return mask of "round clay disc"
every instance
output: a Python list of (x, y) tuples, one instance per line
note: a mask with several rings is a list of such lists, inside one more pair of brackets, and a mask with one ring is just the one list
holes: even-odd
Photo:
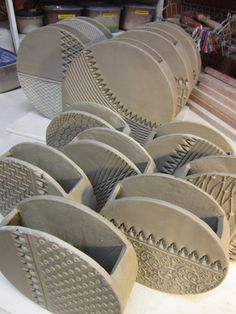
[(179, 88), (181, 83), (186, 84), (187, 92), (187, 97), (190, 93), (192, 89), (193, 85), (192, 75), (191, 72), (191, 68), (187, 61), (186, 61), (188, 57), (182, 46), (180, 42), (179, 42), (171, 36), (167, 34), (161, 34), (161, 31), (155, 30), (150, 30), (145, 28), (143, 29), (137, 29), (120, 34), (118, 37), (129, 38), (133, 38), (141, 41), (145, 43), (151, 47), (160, 54), (160, 55), (167, 63), (170, 67), (173, 73)]
[(129, 176), (139, 174), (141, 173), (135, 164), (124, 155), (117, 150), (106, 144), (93, 140), (80, 140), (71, 142), (64, 147), (63, 152), (84, 170), (93, 186), (97, 202), (97, 211), (101, 210), (109, 197), (112, 190), (116, 184), (118, 182), (124, 178)]
[(104, 33), (98, 27), (86, 20), (78, 18), (74, 18), (70, 19), (64, 19), (59, 21), (58, 24), (68, 25), (69, 26), (81, 32), (92, 42), (97, 42), (102, 41), (107, 39), (107, 38)]
[(70, 64), (85, 46), (88, 42), (88, 39), (82, 34), (68, 26), (56, 24), (57, 25), (43, 27), (36, 30), (27, 35), (23, 40), (18, 51), (17, 64), (18, 77), (22, 88), (31, 103), (40, 113), (49, 118), (52, 118), (63, 111), (62, 100), (62, 80)]
[[(68, 105), (68, 107), (70, 107), (72, 111), (83, 111), (94, 115), (104, 120), (110, 124), (111, 126), (117, 130), (126, 134), (130, 134), (131, 131), (130, 128), (123, 118), (122, 120), (120, 115), (114, 111), (110, 110), (112, 109), (107, 108), (100, 104), (89, 102), (82, 102), (84, 103), (80, 103), (73, 106)], [(67, 106), (66, 104), (64, 105), (65, 111), (67, 111)]]
[[(157, 64), (161, 64), (160, 69), (165, 77), (169, 82), (169, 83), (172, 87), (172, 90), (175, 96), (174, 96), (176, 100), (176, 105), (177, 107), (178, 100), (178, 93), (176, 85), (175, 78), (172, 71), (166, 61), (159, 55), (157, 51), (156, 51), (151, 47), (143, 42), (139, 40), (131, 38), (116, 37), (116, 38), (112, 39), (116, 41), (126, 42), (132, 44), (148, 53), (149, 54), (159, 63)], [(177, 112), (177, 108), (176, 109), (176, 114)]]
[(46, 143), (51, 146), (61, 151), (65, 145), (69, 143), (82, 131), (89, 128), (96, 127), (101, 127), (114, 128), (110, 124), (101, 118), (88, 112), (82, 111), (68, 111), (59, 115), (51, 121), (47, 128), (46, 137)]
[(161, 172), (169, 174), (174, 174), (178, 168), (191, 161), (205, 156), (216, 155), (224, 155), (224, 151), (213, 143), (206, 140), (200, 137), (190, 134), (172, 134), (161, 136), (148, 143), (146, 147), (147, 151), (155, 161), (158, 172)]
[(178, 45), (174, 39), (169, 40), (168, 36), (161, 36), (160, 34), (156, 34), (156, 32), (150, 31), (146, 29), (134, 29), (136, 30), (125, 32), (118, 36), (118, 38), (133, 38), (140, 41), (153, 48), (168, 65), (172, 73), (171, 77), (174, 76), (175, 85), (177, 90), (177, 103), (178, 107), (177, 110), (177, 114), (186, 103), (189, 95), (192, 89), (193, 85), (191, 81), (191, 77), (188, 72), (189, 72), (185, 62), (186, 58), (184, 56), (184, 50), (181, 51), (181, 45)]
[(107, 203), (101, 213), (122, 231), (128, 238), (134, 246), (138, 260), (139, 266), (137, 280), (138, 282), (151, 288), (170, 293), (179, 294), (189, 294), (205, 292), (212, 289), (217, 286), (222, 282), (226, 275), (228, 267), (228, 258), (222, 246), (221, 241), (215, 232), (203, 221), (185, 209), (164, 201), (143, 197), (127, 197)]
[(106, 128), (91, 128), (80, 133), (73, 141), (84, 139), (89, 139), (99, 141), (110, 146), (114, 148), (123, 154), (131, 160), (138, 168), (142, 173), (151, 173), (155, 171), (156, 167), (154, 162), (151, 157), (141, 145), (129, 136), (118, 131)]
[(233, 153), (234, 155), (234, 149), (225, 136), (213, 129), (202, 124), (193, 122), (185, 121), (180, 121), (178, 122), (173, 122), (164, 124), (157, 127), (156, 132), (156, 137), (158, 137), (164, 135), (178, 133), (187, 133), (195, 135), (203, 138), (213, 143), (218, 146), (227, 153)]
[(129, 125), (138, 126), (140, 125), (150, 130), (155, 127), (157, 123), (161, 123), (169, 121), (174, 117), (176, 105), (173, 92), (171, 87), (160, 70), (160, 64), (146, 52), (127, 42), (110, 41), (99, 43), (91, 46), (80, 54), (67, 72), (63, 84), (63, 89), (64, 103), (72, 105), (82, 101), (96, 101), (120, 113), (125, 119)]
[(201, 59), (199, 51), (197, 49), (196, 45), (189, 34), (186, 33), (182, 28), (177, 25), (173, 23), (163, 22), (154, 22), (144, 25), (144, 27), (150, 28), (154, 28), (166, 31), (180, 41), (181, 41), (188, 54), (193, 62), (194, 69), (196, 77), (195, 76), (195, 81), (197, 81), (199, 77), (201, 70)]
[(81, 16), (77, 19), (85, 21), (91, 24), (96, 27), (97, 27), (98, 30), (102, 31), (104, 35), (105, 35), (107, 39), (111, 39), (113, 36), (113, 35), (109, 29), (107, 27), (97, 20), (92, 18)]
[(184, 63), (187, 70), (188, 75), (190, 75), (189, 85), (193, 88), (195, 80), (193, 73), (194, 68), (191, 60), (191, 56), (189, 56), (185, 48), (180, 40), (172, 34), (166, 31), (161, 29), (153, 28), (152, 29), (144, 26), (145, 27), (139, 27), (138, 30), (149, 31), (165, 38), (172, 42), (175, 46), (178, 51), (180, 56), (182, 56), (182, 60)]

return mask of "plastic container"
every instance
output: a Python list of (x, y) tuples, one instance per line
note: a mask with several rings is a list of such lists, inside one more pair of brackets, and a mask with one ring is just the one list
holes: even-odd
[(16, 68), (16, 54), (12, 52), (5, 49), (0, 48), (0, 93), (6, 92), (15, 88), (19, 87), (19, 82), (17, 77)]
[(85, 9), (85, 16), (96, 19), (109, 29), (112, 32), (118, 32), (119, 30), (120, 15), (121, 9), (120, 7), (106, 6), (90, 6)]
[(45, 16), (45, 24), (50, 24), (58, 22), (60, 20), (70, 18), (74, 18), (80, 16), (81, 16), (82, 11), (82, 7), (81, 6), (69, 5), (46, 5), (48, 6), (44, 6)]
[(43, 15), (42, 11), (40, 11), (32, 9), (33, 10), (20, 10), (16, 11), (16, 20), (19, 33), (26, 34), (27, 34), (43, 25)]
[(141, 26), (151, 21), (153, 18), (155, 14), (155, 9), (153, 6), (143, 5), (125, 5), (124, 9), (122, 11), (121, 17), (120, 28), (126, 30), (132, 29), (136, 27)]
[(3, 22), (0, 22), (0, 48), (3, 48), (13, 52), (14, 50), (13, 42), (10, 30), (8, 24)]

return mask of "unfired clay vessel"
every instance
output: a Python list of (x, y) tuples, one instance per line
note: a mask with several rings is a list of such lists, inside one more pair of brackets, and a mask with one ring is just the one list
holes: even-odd
[[(80, 103), (73, 105), (75, 106), (68, 105), (68, 108), (72, 108), (72, 111), (78, 110), (79, 111), (83, 111), (94, 115), (104, 120), (110, 124), (115, 129), (126, 134), (130, 134), (131, 131), (129, 126), (128, 125), (120, 115), (114, 111), (98, 103), (88, 102), (82, 102)], [(67, 111), (67, 105), (68, 104), (64, 104), (65, 111)]]
[(179, 294), (189, 294), (205, 292), (219, 285), (225, 277), (228, 267), (228, 253), (225, 247), (225, 237), (221, 238), (224, 218), (221, 216), (215, 217), (218, 222), (213, 229), (205, 222), (189, 211), (183, 208), (173, 204), (153, 197), (139, 196), (128, 196), (122, 197), (120, 194), (117, 199), (110, 200), (102, 210), (101, 214), (107, 218), (125, 234), (134, 246), (138, 259), (139, 266), (137, 280), (138, 282), (151, 288), (170, 293)]
[(195, 160), (187, 164), (183, 167), (178, 170), (177, 175), (182, 177), (186, 179), (193, 184), (205, 191), (215, 199), (219, 204), (225, 212), (227, 218), (229, 222), (230, 228), (230, 257), (236, 261), (236, 194), (235, 190), (236, 184), (236, 157), (232, 156), (210, 156), (208, 157), (198, 159), (200, 160)]
[(62, 150), (64, 146), (72, 141), (80, 132), (89, 128), (98, 127), (102, 127), (113, 128), (113, 126), (105, 120), (95, 115), (88, 112), (75, 110), (73, 111), (69, 111), (62, 113), (52, 120), (47, 129), (46, 138), (47, 145), (49, 145), (59, 150)]
[(227, 139), (227, 138), (220, 133), (213, 129), (202, 124), (188, 121), (177, 121), (179, 122), (174, 122), (168, 123), (158, 126), (156, 130), (156, 135), (155, 133), (154, 138), (165, 135), (179, 133), (187, 133), (195, 135), (204, 139), (211, 142), (221, 148), (225, 153), (234, 154), (234, 149), (231, 144)]
[(109, 197), (116, 183), (128, 176), (136, 175), (141, 173), (137, 166), (128, 158), (117, 150), (110, 146), (94, 140), (76, 140), (64, 146), (63, 152), (77, 164), (81, 167), (88, 177), (93, 187), (97, 203), (96, 211), (100, 211), (103, 206)]
[(151, 173), (155, 172), (156, 168), (154, 161), (151, 157), (141, 145), (132, 138), (121, 132), (114, 130), (106, 128), (91, 128), (80, 133), (74, 140), (89, 139), (99, 141), (110, 146), (114, 148), (123, 154), (133, 162), (139, 169), (143, 173)]
[(34, 302), (53, 313), (70, 313), (74, 314), (81, 313), (122, 313), (135, 280), (137, 269), (137, 263), (135, 254), (131, 245), (121, 233), (102, 217), (83, 205), (58, 197), (50, 196), (46, 197), (35, 197), (21, 203), (2, 223), (0, 230), (0, 250), (4, 253), (0, 260), (0, 270), (7, 279), (26, 296)]
[(170, 174), (175, 174), (176, 170), (192, 160), (197, 159), (201, 157), (212, 155), (225, 155), (224, 151), (219, 147), (212, 143), (200, 137), (190, 134), (179, 133), (175, 134), (170, 134), (161, 136), (146, 144), (145, 148), (154, 160), (156, 164), (157, 170), (159, 172)]

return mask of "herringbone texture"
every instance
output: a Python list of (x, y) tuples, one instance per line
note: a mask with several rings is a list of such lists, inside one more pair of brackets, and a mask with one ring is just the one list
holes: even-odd
[(3, 216), (7, 215), (18, 203), (24, 199), (37, 194), (46, 194), (47, 188), (47, 184), (43, 177), (41, 174), (34, 172), (27, 167), (19, 163), (13, 161), (9, 159), (0, 160), (0, 211)]

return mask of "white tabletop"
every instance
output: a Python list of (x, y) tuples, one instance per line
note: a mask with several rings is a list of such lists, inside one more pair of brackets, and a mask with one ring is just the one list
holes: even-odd
[[(137, 283), (134, 286), (124, 314), (168, 314), (172, 313), (189, 314), (236, 314), (236, 263), (231, 261), (228, 275), (221, 285), (213, 290), (203, 294), (187, 296), (172, 295), (156, 291), (145, 287)], [(50, 121), (37, 113), (28, 102), (21, 89), (0, 95), (0, 153), (4, 153), (14, 144), (26, 141), (33, 141), (35, 140), (44, 142), (46, 127)], [(37, 314), (50, 313), (44, 310), (26, 298), (7, 281), (0, 272), (0, 314), (7, 312), (13, 314)], [(178, 116), (178, 120), (186, 120), (199, 122), (209, 126), (210, 125), (187, 108)]]

